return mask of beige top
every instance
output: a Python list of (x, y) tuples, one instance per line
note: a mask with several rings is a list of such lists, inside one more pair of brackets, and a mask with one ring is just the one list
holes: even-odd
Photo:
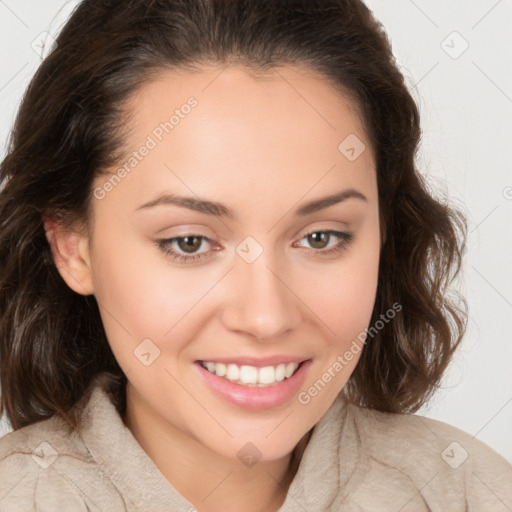
[[(340, 395), (315, 427), (280, 512), (403, 512), (512, 511), (512, 466), (491, 448), (461, 430), (441, 422), (419, 416), (382, 413), (347, 404)], [(95, 389), (86, 409), (80, 435), (70, 430), (60, 417), (56, 416), (10, 433), (0, 439), (0, 512), (61, 512), (89, 511), (114, 512), (128, 511), (153, 512), (194, 512), (194, 508), (166, 479), (126, 427), (110, 399), (100, 374), (93, 383)]]

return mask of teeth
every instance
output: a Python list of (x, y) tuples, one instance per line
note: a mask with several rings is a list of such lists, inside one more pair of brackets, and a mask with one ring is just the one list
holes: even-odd
[(242, 383), (247, 384), (254, 384), (258, 383), (258, 369), (254, 367), (250, 366), (241, 366), (239, 379)]
[(247, 365), (239, 366), (235, 364), (228, 364), (209, 362), (201, 362), (202, 366), (212, 373), (236, 383), (244, 385), (263, 387), (270, 386), (282, 381), (286, 378), (291, 377), (298, 368), (299, 363), (280, 364), (275, 366), (269, 366), (260, 368)]
[(297, 363), (289, 363), (286, 365), (285, 372), (285, 378), (288, 378), (292, 376), (296, 369), (297, 369), (298, 365)]
[(270, 366), (258, 369), (258, 379), (259, 383), (264, 384), (271, 384), (275, 382), (275, 372), (274, 367)]
[(207, 369), (213, 373), (216, 373), (219, 377), (223, 377), (227, 374), (227, 369), (226, 365), (219, 363), (220, 364), (210, 363), (212, 365), (212, 369), (208, 368)]
[(237, 365), (233, 364), (228, 364), (227, 369), (226, 378), (229, 380), (234, 381), (238, 380), (240, 377), (240, 369)]

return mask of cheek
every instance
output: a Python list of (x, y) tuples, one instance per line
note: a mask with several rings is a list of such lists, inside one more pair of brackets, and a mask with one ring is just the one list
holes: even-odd
[(312, 366), (310, 375), (297, 396), (297, 400), (301, 407), (302, 414), (307, 416), (312, 423), (318, 421), (348, 381), (359, 361), (374, 306), (377, 288), (379, 259), (379, 246), (372, 237), (359, 245), (358, 249), (329, 269), (315, 287), (310, 287), (308, 299), (319, 319), (315, 324), (317, 330), (322, 329), (324, 335), (317, 338), (322, 341), (317, 344), (315, 356), (316, 360)]
[(310, 287), (307, 291), (307, 303), (318, 316), (328, 333), (327, 339), (331, 340), (332, 344), (341, 349), (349, 345), (369, 325), (375, 301), (377, 289), (379, 260), (379, 245), (375, 242), (375, 238), (369, 238), (367, 243), (362, 241), (359, 247), (340, 259), (339, 264), (325, 267), (315, 281), (315, 286)]
[(115, 230), (105, 231), (104, 236), (98, 235), (94, 249), (97, 258), (93, 258), (95, 296), (100, 306), (100, 310), (107, 335), (116, 358), (125, 361), (125, 366), (132, 363), (134, 349), (145, 339), (149, 339), (162, 348), (165, 339), (173, 339), (172, 347), (175, 352), (180, 350), (180, 339), (185, 339), (194, 333), (184, 333), (183, 329), (190, 329), (190, 321), (200, 310), (200, 302), (214, 281), (213, 276), (203, 278), (186, 270), (171, 270), (170, 264), (163, 253), (149, 241), (143, 243), (128, 236), (115, 236)]

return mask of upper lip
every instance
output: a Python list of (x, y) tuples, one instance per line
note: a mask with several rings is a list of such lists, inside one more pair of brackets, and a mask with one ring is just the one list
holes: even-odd
[(309, 358), (299, 356), (281, 355), (277, 355), (264, 358), (248, 357), (227, 357), (223, 358), (219, 357), (201, 359), (200, 362), (209, 362), (227, 364), (235, 364), (242, 367), (244, 365), (258, 367), (275, 366), (280, 364), (297, 363), (301, 363), (309, 359)]

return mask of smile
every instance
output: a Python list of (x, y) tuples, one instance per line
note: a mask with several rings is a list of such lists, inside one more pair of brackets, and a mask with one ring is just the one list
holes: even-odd
[(276, 407), (283, 406), (291, 401), (300, 389), (312, 364), (312, 360), (288, 357), (274, 357), (267, 360), (257, 360), (249, 358), (239, 358), (237, 365), (233, 360), (219, 361), (207, 361), (199, 360), (195, 361), (193, 366), (197, 369), (200, 377), (207, 388), (223, 401), (227, 402), (239, 408), (255, 411), (267, 410)]
[(291, 377), (299, 367), (300, 363), (294, 362), (280, 364), (272, 366), (258, 367), (247, 365), (228, 364), (205, 361), (201, 361), (200, 364), (211, 373), (217, 376), (228, 380), (234, 383), (245, 386), (254, 386), (261, 387), (272, 386), (282, 381)]

